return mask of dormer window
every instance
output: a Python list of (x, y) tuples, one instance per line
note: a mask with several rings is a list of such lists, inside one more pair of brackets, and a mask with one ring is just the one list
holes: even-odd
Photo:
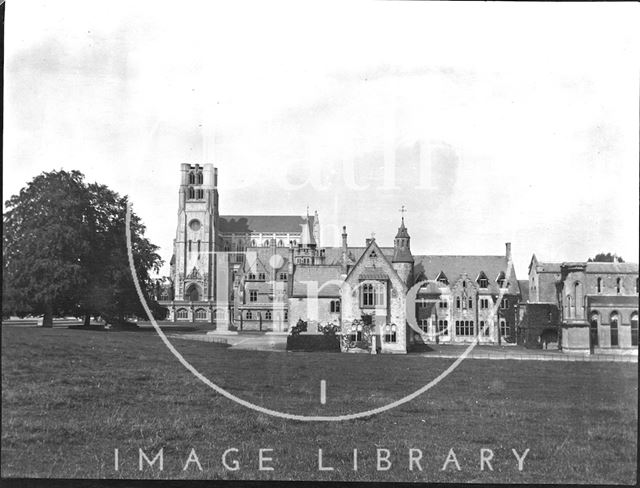
[(480, 288), (488, 288), (489, 282), (488, 278), (487, 277), (484, 272), (481, 272), (479, 276), (478, 277), (477, 282)]
[(440, 272), (436, 279), (436, 280), (439, 284), (443, 286), (447, 286), (449, 282), (446, 276), (443, 272)]
[(258, 275), (258, 279), (261, 280), (265, 280), (266, 278), (266, 277), (265, 273), (259, 273)]
[(248, 280), (254, 280), (256, 279), (256, 275), (253, 273), (249, 273), (247, 277)]
[(504, 272), (500, 272), (496, 280), (500, 288), (504, 288), (506, 283), (506, 280)]

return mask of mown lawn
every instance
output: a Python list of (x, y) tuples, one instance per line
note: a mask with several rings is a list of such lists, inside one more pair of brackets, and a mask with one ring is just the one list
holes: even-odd
[[(295, 479), (523, 483), (635, 483), (637, 458), (637, 363), (467, 360), (435, 388), (410, 403), (364, 420), (329, 423), (310, 423), (277, 419), (246, 409), (215, 393), (184, 369), (153, 332), (115, 332), (9, 327), (2, 327), (2, 477)], [(440, 373), (452, 360), (402, 356), (238, 351), (210, 343), (174, 340), (174, 344), (203, 374), (240, 397), (277, 410), (308, 415), (334, 415), (369, 409), (405, 396)], [(163, 447), (164, 471), (152, 467), (138, 471), (138, 451), (141, 447), (151, 459)], [(391, 465), (389, 471), (376, 471), (376, 449), (389, 449)], [(492, 470), (480, 471), (480, 448), (493, 450)], [(421, 470), (408, 470), (410, 448), (422, 450)], [(220, 457), (228, 448), (238, 449), (229, 455), (229, 465), (236, 459), (241, 467), (236, 471), (225, 470)], [(258, 471), (258, 449), (274, 449), (264, 454), (274, 471)], [(461, 471), (450, 462), (446, 471), (441, 470), (450, 449), (454, 449)], [(202, 472), (192, 463), (182, 470), (192, 447), (200, 460)], [(521, 472), (511, 449), (521, 454), (530, 449)], [(318, 448), (323, 450), (324, 465), (333, 467), (334, 471), (318, 471)], [(323, 378), (327, 384), (327, 404), (320, 405), (320, 382)], [(358, 471), (353, 471), (353, 449), (358, 449)], [(119, 450), (119, 471), (114, 470), (114, 451)]]

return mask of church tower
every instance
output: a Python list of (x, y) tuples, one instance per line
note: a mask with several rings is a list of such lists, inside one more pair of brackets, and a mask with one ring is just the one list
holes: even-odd
[(404, 223), (404, 217), (403, 215), (401, 225), (394, 240), (394, 254), (392, 260), (392, 266), (406, 285), (411, 287), (413, 276), (414, 259), (410, 249), (410, 237)]
[(218, 216), (217, 170), (212, 164), (198, 165), (181, 164), (181, 183), (179, 189), (178, 222), (174, 244), (174, 254), (172, 270), (172, 278), (174, 286), (175, 301), (200, 302), (214, 300), (214, 287), (212, 281), (215, 272), (213, 262), (213, 252), (217, 250), (216, 227)]

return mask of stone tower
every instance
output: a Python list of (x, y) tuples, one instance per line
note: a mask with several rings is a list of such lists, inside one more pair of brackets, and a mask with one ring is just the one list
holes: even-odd
[(179, 189), (178, 222), (174, 244), (174, 260), (172, 268), (172, 276), (175, 300), (193, 302), (213, 301), (214, 297), (213, 277), (215, 272), (212, 253), (218, 249), (216, 236), (218, 212), (217, 169), (211, 164), (197, 165), (181, 164), (181, 183)]
[(392, 266), (406, 285), (411, 287), (413, 276), (414, 259), (410, 249), (410, 237), (404, 223), (404, 217), (402, 217), (402, 221), (394, 241), (394, 253), (392, 261)]

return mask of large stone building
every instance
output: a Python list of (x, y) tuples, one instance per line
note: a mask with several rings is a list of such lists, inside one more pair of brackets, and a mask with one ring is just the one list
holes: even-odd
[(179, 191), (177, 228), (173, 246), (170, 276), (161, 293), (161, 303), (169, 309), (169, 320), (177, 320), (214, 322), (218, 318), (220, 324), (228, 323), (233, 301), (232, 286), (236, 271), (242, 265), (247, 247), (268, 246), (273, 242), (280, 249), (301, 242), (304, 228), (313, 242), (319, 242), (319, 224), (318, 215), (304, 217), (291, 215), (279, 216), (241, 215), (219, 216), (218, 175), (212, 164), (198, 165), (182, 164)]
[(520, 306), (522, 337), (524, 344), (540, 342), (539, 337), (556, 333), (559, 347), (565, 351), (588, 351), (633, 348), (638, 347), (638, 264), (617, 262), (574, 262), (552, 263), (541, 261), (533, 254), (529, 268), (528, 297)]

